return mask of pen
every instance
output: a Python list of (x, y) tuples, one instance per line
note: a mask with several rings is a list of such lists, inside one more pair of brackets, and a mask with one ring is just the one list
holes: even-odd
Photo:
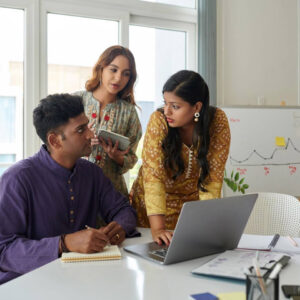
[(259, 284), (259, 285), (263, 294), (266, 295), (266, 289), (264, 281), (261, 275), (260, 269), (258, 261), (259, 253), (259, 251), (256, 251), (256, 255), (254, 259), (253, 257), (253, 265)]
[[(276, 264), (272, 267), (271, 272), (268, 278), (269, 279), (275, 279), (278, 275), (282, 268), (286, 266), (290, 259), (290, 256), (285, 255), (283, 256), (282, 256)], [(267, 283), (268, 285), (268, 282)]]
[[(85, 228), (88, 230), (93, 228), (87, 225), (85, 225)], [(109, 240), (107, 243), (107, 246), (110, 246), (111, 245)]]
[(288, 240), (290, 241), (293, 246), (298, 247), (298, 245), (296, 241), (290, 236), (287, 236)]
[(269, 279), (274, 279), (276, 278), (283, 267), (282, 264), (278, 263), (277, 263), (273, 269), (269, 276)]
[(275, 234), (273, 238), (268, 246), (268, 250), (270, 250), (275, 247), (280, 237), (280, 236), (279, 234)]
[(278, 261), (277, 264), (281, 264), (283, 268), (284, 267), (288, 264), (288, 263), (291, 257), (286, 255), (282, 256)]

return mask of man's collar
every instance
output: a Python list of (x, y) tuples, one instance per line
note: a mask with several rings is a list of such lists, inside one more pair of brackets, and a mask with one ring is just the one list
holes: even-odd
[(65, 168), (56, 162), (52, 157), (45, 144), (44, 143), (41, 147), (39, 153), (38, 151), (38, 156), (42, 164), (48, 169), (53, 172), (58, 176), (64, 178), (69, 178), (74, 175), (75, 175), (77, 167), (77, 162), (72, 170)]

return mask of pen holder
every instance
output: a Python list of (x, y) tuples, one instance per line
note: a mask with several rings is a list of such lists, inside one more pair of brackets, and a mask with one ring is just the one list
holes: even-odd
[(278, 276), (274, 279), (265, 279), (266, 277), (261, 276), (261, 277), (254, 275), (250, 274), (246, 276), (246, 290), (247, 300), (279, 300), (279, 296), (278, 292), (279, 288), (279, 276)]

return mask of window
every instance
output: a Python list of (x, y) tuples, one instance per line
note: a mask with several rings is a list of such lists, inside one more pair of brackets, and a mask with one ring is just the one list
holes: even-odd
[[(142, 114), (146, 114), (148, 115), (141, 118), (144, 132), (148, 121), (149, 115), (153, 110), (162, 105), (163, 101), (162, 96), (162, 88), (167, 79), (174, 73), (178, 71), (186, 68), (186, 33), (182, 31), (168, 30), (139, 26), (130, 25), (130, 48), (134, 55), (136, 60), (138, 79), (135, 90), (135, 97), (142, 109)], [(139, 42), (143, 39), (143, 43)]]
[(167, 4), (172, 5), (180, 6), (190, 8), (195, 8), (195, 0), (140, 0), (143, 1), (159, 3)]
[(96, 63), (100, 54), (108, 47), (112, 45), (118, 44), (118, 22), (98, 19), (77, 17), (64, 15), (53, 14), (49, 13), (48, 16), (48, 94), (63, 92), (67, 92), (71, 93), (80, 90), (84, 89), (85, 83), (91, 75), (93, 65)]
[(1, 42), (0, 55), (0, 126), (0, 175), (11, 165), (18, 160), (23, 159), (23, 61), (23, 51), (24, 11), (18, 9), (0, 8), (0, 38)]
[[(139, 106), (142, 111), (138, 111), (142, 125), (143, 133), (145, 133), (147, 124), (150, 116), (152, 112), (163, 104), (162, 89), (165, 82), (171, 75), (178, 71), (186, 68), (186, 32), (182, 31), (170, 30), (140, 26), (131, 25), (129, 33), (130, 48), (134, 55), (136, 60), (138, 79), (135, 91), (135, 97)], [(142, 162), (141, 155), (142, 142), (141, 140), (137, 153), (139, 160), (135, 167), (130, 172), (130, 185), (132, 184), (137, 175), (138, 170)], [(143, 43), (139, 42), (143, 39)]]
[(135, 94), (138, 103), (142, 109), (141, 117), (144, 131), (149, 116), (162, 102), (161, 91), (163, 83), (173, 73), (182, 68), (196, 69), (196, 36), (197, 14), (195, 7), (195, 0), (159, 0), (150, 2), (138, 0), (123, 1), (117, 0), (79, 0), (75, 1), (63, 0), (59, 1), (45, 0), (1, 0), (0, 15), (0, 104), (1, 108), (0, 159), (0, 173), (9, 166), (20, 159), (30, 156), (37, 152), (41, 144), (32, 123), (32, 112), (41, 98), (50, 93), (73, 92), (84, 89), (85, 83), (91, 74), (91, 69), (104, 49), (114, 44), (120, 44), (130, 48), (134, 54), (137, 62), (138, 77)]

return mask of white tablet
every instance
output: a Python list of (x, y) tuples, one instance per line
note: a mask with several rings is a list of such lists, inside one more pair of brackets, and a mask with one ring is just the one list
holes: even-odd
[(107, 143), (109, 138), (111, 140), (113, 145), (114, 145), (118, 140), (119, 142), (118, 148), (123, 151), (127, 149), (128, 149), (129, 145), (130, 145), (130, 141), (128, 137), (122, 135), (109, 131), (101, 129), (98, 133), (98, 137), (102, 137)]

